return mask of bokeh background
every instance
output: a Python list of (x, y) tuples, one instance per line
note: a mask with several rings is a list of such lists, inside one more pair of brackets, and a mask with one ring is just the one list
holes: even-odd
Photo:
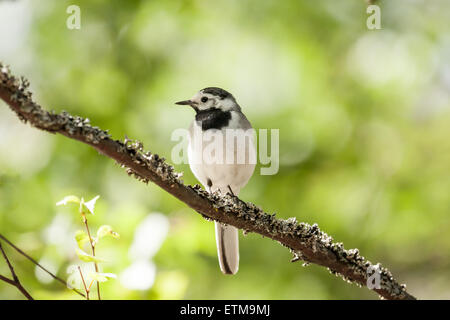
[[(294, 216), (300, 221), (316, 224), (348, 248), (358, 247), (369, 260), (382, 262), (418, 298), (450, 298), (450, 32), (449, 27), (450, 1), (380, 1), (382, 30), (368, 30), (365, 0), (279, 1), (200, 1), (86, 1), (18, 0), (0, 2), (0, 61), (10, 65), (14, 73), (29, 78), (35, 99), (45, 107), (86, 117), (118, 139), (139, 138), (146, 148), (168, 158), (175, 143), (169, 139), (174, 128), (187, 128), (194, 115), (191, 109), (175, 106), (173, 102), (189, 98), (199, 89), (217, 85), (233, 93), (255, 128), (280, 128), (280, 171), (272, 177), (255, 174), (240, 196), (283, 218)], [(147, 186), (129, 177), (118, 165), (83, 144), (33, 129), (19, 121), (4, 103), (0, 101), (0, 232), (61, 277), (67, 278), (71, 266), (81, 264), (75, 253), (74, 232), (83, 227), (75, 206), (55, 207), (55, 203), (70, 193), (88, 199), (100, 194), (95, 215), (88, 218), (92, 230), (106, 223), (120, 233), (121, 239), (102, 239), (96, 253), (107, 260), (102, 270), (117, 274), (117, 278), (101, 285), (104, 299), (377, 299), (375, 294), (342, 281), (323, 268), (290, 263), (290, 252), (275, 242), (254, 234), (241, 237), (241, 266), (237, 276), (224, 276), (219, 272), (212, 224), (152, 184)], [(37, 270), (31, 263), (4, 245), (25, 287), (38, 299), (77, 299), (81, 298)], [(73, 3), (81, 7), (81, 30), (68, 30), (66, 8)], [(0, 299), (22, 299), (17, 289), (0, 282)], [(187, 165), (175, 165), (187, 184), (197, 183)], [(0, 261), (0, 274), (9, 275), (5, 263)]]

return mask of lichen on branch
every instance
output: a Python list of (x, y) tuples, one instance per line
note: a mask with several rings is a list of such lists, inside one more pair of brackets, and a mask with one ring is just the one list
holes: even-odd
[(276, 218), (274, 214), (267, 213), (252, 203), (245, 202), (234, 196), (209, 193), (197, 185), (191, 186), (184, 185), (181, 173), (177, 173), (163, 158), (144, 149), (141, 142), (125, 139), (125, 141), (113, 140), (107, 131), (91, 125), (88, 119), (71, 115), (67, 112), (57, 113), (47, 111), (33, 101), (32, 96), (28, 89), (28, 82), (23, 78), (17, 78), (12, 75), (7, 67), (0, 62), (0, 99), (4, 100), (20, 119), (39, 129), (53, 133), (57, 133), (90, 145), (104, 155), (113, 159), (126, 169), (127, 173), (146, 183), (151, 181), (208, 219), (232, 225), (247, 232), (254, 232), (272, 239), (289, 248), (293, 255), (292, 261), (302, 260), (306, 262), (320, 265), (329, 269), (331, 273), (341, 276), (344, 280), (366, 287), (370, 270), (378, 269), (380, 277), (379, 286), (372, 289), (385, 299), (416, 299), (406, 291), (405, 285), (400, 285), (393, 277), (390, 271), (378, 264), (375, 265), (359, 254), (357, 249), (346, 250), (342, 243), (337, 243), (315, 224), (298, 223), (295, 218), (283, 219)]

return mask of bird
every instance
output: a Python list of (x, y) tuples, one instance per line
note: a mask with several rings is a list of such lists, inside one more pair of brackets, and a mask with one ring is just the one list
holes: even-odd
[[(256, 151), (254, 141), (254, 132), (251, 124), (242, 111), (240, 106), (232, 94), (225, 90), (217, 87), (207, 87), (197, 92), (191, 99), (177, 102), (176, 105), (186, 105), (192, 107), (196, 114), (189, 128), (187, 155), (190, 168), (194, 175), (209, 192), (218, 192), (223, 195), (228, 194), (237, 197), (243, 187), (247, 184), (254, 172), (256, 161)], [(215, 234), (219, 265), (223, 274), (233, 275), (237, 273), (239, 266), (239, 247), (238, 228), (215, 221)]]

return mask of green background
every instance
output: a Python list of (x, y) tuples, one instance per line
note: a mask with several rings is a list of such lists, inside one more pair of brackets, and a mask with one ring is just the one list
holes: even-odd
[[(191, 109), (173, 105), (175, 101), (187, 99), (204, 86), (219, 86), (233, 93), (256, 129), (280, 129), (280, 171), (274, 176), (263, 176), (257, 171), (239, 196), (284, 219), (294, 216), (300, 221), (317, 224), (348, 249), (356, 247), (372, 262), (381, 262), (418, 298), (450, 298), (450, 42), (448, 17), (450, 13), (449, 1), (380, 1), (382, 30), (368, 30), (365, 0), (342, 1), (236, 1), (82, 1), (0, 1), (0, 61), (10, 65), (14, 73), (28, 77), (35, 99), (44, 107), (90, 118), (92, 124), (108, 130), (115, 139), (134, 138), (144, 141), (144, 147), (169, 159), (174, 142), (169, 139), (174, 129), (188, 127), (194, 115)], [(118, 278), (101, 285), (104, 299), (377, 299), (374, 293), (342, 281), (323, 268), (290, 263), (290, 252), (275, 242), (255, 234), (240, 237), (241, 269), (234, 277), (221, 275), (216, 258), (213, 225), (153, 184), (145, 185), (129, 177), (118, 165), (86, 145), (24, 126), (4, 103), (0, 101), (0, 232), (34, 257), (66, 279), (68, 266), (81, 264), (75, 253), (74, 232), (83, 227), (75, 207), (55, 207), (55, 203), (71, 193), (88, 199), (100, 194), (95, 215), (88, 219), (93, 230), (106, 223), (120, 233), (121, 239), (102, 239), (96, 251), (107, 260), (102, 270), (118, 274)], [(30, 262), (6, 247), (23, 284), (36, 299), (79, 299), (77, 295), (41, 275)], [(131, 289), (122, 273), (138, 260), (156, 269), (155, 277), (144, 290)], [(68, 30), (66, 8), (73, 3), (81, 8), (81, 30)], [(22, 299), (17, 289), (0, 282), (0, 299)], [(197, 183), (187, 165), (175, 165), (187, 184)], [(148, 232), (135, 233), (147, 217), (155, 218)], [(0, 274), (9, 276), (6, 264), (0, 261)], [(130, 252), (139, 237), (141, 251)], [(145, 253), (145, 240), (154, 251)], [(148, 274), (134, 274), (145, 279)]]

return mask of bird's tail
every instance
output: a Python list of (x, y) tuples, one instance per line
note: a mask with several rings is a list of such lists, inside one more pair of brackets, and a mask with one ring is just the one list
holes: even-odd
[(239, 246), (238, 229), (232, 226), (223, 224), (216, 221), (215, 224), (216, 240), (218, 255), (219, 262), (221, 271), (225, 274), (233, 274), (237, 273), (239, 266)]

